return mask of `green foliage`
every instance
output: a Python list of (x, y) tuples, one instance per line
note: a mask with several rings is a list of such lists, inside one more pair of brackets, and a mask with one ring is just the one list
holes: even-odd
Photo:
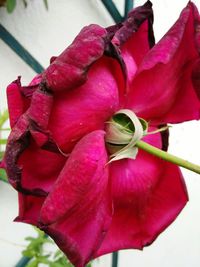
[[(17, 2), (16, 0), (6, 0), (6, 5), (5, 3), (8, 13), (12, 13), (14, 10), (16, 6)], [(46, 8), (47, 10), (48, 8), (48, 2), (47, 0), (43, 0), (44, 4)], [(27, 0), (22, 0), (23, 3), (26, 8), (28, 4)]]
[(1, 131), (4, 124), (8, 119), (9, 113), (8, 115), (8, 110), (7, 110), (3, 111), (3, 113), (0, 113), (0, 129)]
[[(7, 139), (3, 138), (1, 138), (1, 135), (2, 131), (9, 131), (9, 129), (7, 128), (3, 128), (3, 127), (5, 123), (8, 119), (8, 111), (6, 110), (2, 113), (0, 113), (0, 161), (2, 160), (4, 153), (4, 152), (1, 145), (4, 145), (7, 143)], [(7, 182), (7, 176), (5, 170), (4, 170), (0, 168), (0, 180), (3, 180), (1, 181)], [(6, 146), (2, 146), (4, 147)]]
[[(31, 260), (27, 263), (26, 267), (39, 267), (40, 263), (44, 264), (49, 267), (73, 267), (73, 266), (66, 257), (63, 253), (63, 252), (59, 250), (48, 252), (44, 249), (44, 245), (48, 243), (55, 244), (48, 237), (45, 233), (40, 230), (36, 228), (34, 229), (38, 232), (36, 237), (29, 237), (25, 238), (29, 243), (25, 250), (23, 250), (22, 254), (27, 257)], [(86, 266), (88, 267), (92, 267), (91, 263)]]
[(0, 180), (5, 181), (3, 182), (8, 182), (7, 177), (5, 170), (0, 168)]
[(6, 6), (8, 13), (12, 13), (16, 6), (16, 0), (7, 0), (6, 2)]
[(48, 11), (48, 1), (47, 0), (43, 0), (45, 6)]

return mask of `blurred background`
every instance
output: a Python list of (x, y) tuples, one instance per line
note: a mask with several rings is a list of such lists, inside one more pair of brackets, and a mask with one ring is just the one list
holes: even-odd
[[(29, 51), (32, 56), (44, 67), (48, 66), (50, 57), (58, 55), (69, 45), (83, 26), (93, 23), (106, 27), (114, 23), (112, 18), (101, 1), (102, 0), (48, 0), (48, 10), (45, 6), (43, 0), (28, 0), (26, 9), (22, 0), (17, 0), (17, 5), (13, 12), (9, 14), (4, 7), (0, 8), (0, 24), (19, 41), (22, 46)], [(195, 267), (200, 267), (200, 176), (183, 169), (189, 193), (190, 201), (176, 221), (149, 247), (145, 248), (143, 252), (134, 250), (124, 251), (119, 253), (118, 267), (160, 267), (186, 267), (190, 266)], [(17, 200), (17, 193), (8, 185), (0, 181), (0, 267), (14, 267), (21, 257), (21, 251), (25, 248), (27, 243), (24, 239), (27, 236), (34, 236), (35, 232), (31, 226), (24, 224), (12, 222), (18, 213)], [(6, 108), (6, 86), (18, 76), (22, 75), (22, 84), (26, 86), (35, 75), (37, 73), (30, 67), (0, 38), (0, 113)], [(200, 122), (191, 122), (173, 126), (171, 130), (170, 141), (170, 152), (176, 155), (189, 160), (200, 165), (200, 144), (199, 140), (200, 132)], [(155, 18), (154, 27), (157, 42), (169, 28), (173, 24), (188, 1), (184, 0), (175, 1), (169, 0), (152, 0)], [(93, 266), (98, 267), (111, 267), (111, 255), (100, 258)], [(124, 11), (124, 0), (115, 0), (114, 2), (122, 15)], [(134, 1), (134, 6), (143, 5), (145, 1)], [(200, 0), (194, 1), (200, 11)]]

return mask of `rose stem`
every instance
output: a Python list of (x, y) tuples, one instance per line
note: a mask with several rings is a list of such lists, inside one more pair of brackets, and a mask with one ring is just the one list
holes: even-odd
[(199, 174), (200, 174), (200, 166), (197, 165), (185, 160), (171, 154), (155, 147), (141, 140), (136, 142), (136, 146), (141, 149), (147, 152), (160, 158), (175, 164), (187, 169), (188, 169)]

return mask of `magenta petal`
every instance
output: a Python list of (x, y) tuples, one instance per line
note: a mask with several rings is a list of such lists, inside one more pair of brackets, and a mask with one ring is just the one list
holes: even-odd
[(43, 74), (43, 80), (46, 84), (48, 88), (54, 91), (66, 91), (72, 88), (79, 86), (85, 82), (87, 78), (87, 72), (90, 65), (102, 56), (105, 48), (105, 44), (106, 30), (98, 25), (92, 25), (83, 28), (79, 34), (72, 43), (60, 56), (53, 60), (52, 64), (47, 68)]
[(52, 109), (53, 101), (53, 97), (52, 95), (42, 91), (43, 90), (37, 90), (33, 95), (31, 100), (31, 104), (28, 111), (28, 115), (30, 119), (30, 120), (34, 121), (37, 125), (39, 127), (42, 129), (46, 129), (48, 125), (50, 114)]
[[(150, 244), (165, 228), (171, 224), (183, 208), (188, 200), (185, 184), (179, 168), (175, 165), (168, 163), (142, 151), (140, 151), (136, 160), (124, 160), (112, 163), (110, 171), (110, 175), (112, 180), (112, 192), (114, 203), (114, 213), (111, 226), (96, 256), (111, 252), (116, 250), (123, 249), (134, 248), (141, 249), (145, 246)], [(159, 140), (153, 136), (149, 136), (146, 141), (157, 146), (161, 145)]]
[(134, 110), (138, 115), (157, 123), (164, 123), (168, 122), (175, 123), (195, 119), (199, 119), (200, 102), (192, 83), (192, 72), (199, 57), (199, 53), (197, 43), (198, 28), (200, 24), (199, 16), (195, 6), (190, 2), (182, 12), (179, 19), (169, 31), (161, 40), (160, 42), (151, 49), (144, 59), (134, 80), (130, 85), (130, 91), (127, 99), (127, 103), (126, 107)]
[(123, 70), (126, 75), (128, 74), (128, 79), (131, 80), (135, 74), (137, 70), (138, 65), (140, 64), (143, 59), (145, 55), (154, 44), (154, 38), (152, 25), (153, 21), (153, 13), (151, 1), (147, 1), (143, 6), (140, 6), (134, 9), (128, 14), (128, 18), (123, 22), (113, 26), (107, 28), (108, 34), (111, 38), (112, 43), (113, 47), (111, 47), (110, 55), (114, 57), (113, 51), (119, 51), (119, 57), (121, 64)]
[[(139, 54), (144, 53), (149, 50), (149, 46), (153, 46), (154, 44), (154, 39), (152, 26), (153, 20), (153, 15), (152, 4), (149, 0), (145, 4), (134, 9), (128, 14), (128, 18), (121, 24), (109, 27), (107, 29), (110, 35), (113, 34), (113, 38), (112, 41), (115, 45), (120, 46), (121, 46), (126, 43), (133, 44), (131, 45), (135, 46), (134, 42), (133, 41), (137, 32), (145, 21), (149, 23), (149, 27), (145, 26), (142, 32), (145, 31), (144, 37), (140, 45), (142, 45), (140, 52), (139, 49), (139, 44), (137, 44), (138, 48), (137, 49), (139, 53)], [(134, 48), (132, 50), (133, 53), (138, 54), (134, 52)]]
[(39, 197), (28, 195), (26, 195), (19, 193), (18, 197), (19, 207), (19, 214), (16, 218), (15, 221), (17, 222), (21, 222), (37, 225), (38, 221), (39, 213), (42, 205), (45, 199), (45, 197)]
[(96, 62), (88, 72), (88, 79), (85, 84), (75, 89), (68, 92), (64, 92), (59, 94), (55, 94), (53, 107), (49, 123), (49, 129), (52, 133), (52, 135), (61, 149), (65, 152), (69, 152), (76, 142), (86, 134), (94, 130), (103, 129), (106, 121), (112, 116), (115, 111), (119, 109), (119, 85), (115, 73), (116, 62), (110, 60), (110, 58), (103, 57)]
[(15, 125), (21, 115), (25, 112), (26, 108), (26, 100), (23, 96), (21, 92), (21, 88), (22, 88), (20, 80), (20, 78), (18, 78), (18, 79), (10, 84), (7, 88), (7, 94), (8, 106), (10, 125), (12, 129), (14, 125)]
[(66, 254), (76, 267), (83, 267), (91, 258), (94, 253), (98, 248), (102, 241), (109, 225), (111, 218), (111, 203), (109, 200), (108, 181), (107, 153), (105, 148), (104, 131), (95, 131), (86, 136), (76, 145), (58, 178), (52, 190), (46, 199), (41, 210), (41, 216), (40, 218), (42, 227), (55, 241), (58, 245)]
[(51, 152), (38, 148), (36, 144), (32, 141), (29, 145), (29, 147), (21, 154), (17, 163), (21, 170), (21, 186), (27, 189), (36, 191), (36, 188), (42, 190), (47, 193), (51, 190), (65, 163), (66, 158), (60, 154)]
[(15, 125), (20, 116), (27, 110), (30, 105), (30, 99), (35, 91), (38, 89), (39, 83), (41, 79), (41, 75), (37, 75), (30, 84), (31, 85), (26, 86), (22, 86), (21, 84), (20, 77), (9, 85), (7, 88), (7, 96), (8, 104), (9, 116), (11, 128)]
[[(52, 97), (49, 93), (38, 90), (33, 93), (30, 106), (24, 114), (20, 116), (12, 130), (12, 131), (8, 139), (5, 156), (6, 169), (10, 183), (20, 192), (27, 194), (37, 195), (43, 196), (47, 194), (63, 165), (65, 159), (61, 154), (57, 146), (51, 137), (47, 129), (48, 122), (52, 106)], [(44, 162), (43, 157), (51, 161), (51, 164), (43, 165)], [(40, 147), (52, 151), (57, 152), (57, 154), (45, 151), (41, 151)], [(40, 165), (39, 170), (35, 169), (34, 165), (37, 161), (37, 166)], [(30, 133), (37, 144), (33, 144)]]

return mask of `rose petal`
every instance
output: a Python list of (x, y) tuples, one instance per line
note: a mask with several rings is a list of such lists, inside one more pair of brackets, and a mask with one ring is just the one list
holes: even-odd
[[(137, 47), (137, 53), (134, 52), (134, 49), (130, 49), (132, 50), (131, 52), (135, 54), (136, 57), (143, 55), (149, 50), (149, 46), (153, 46), (154, 44), (154, 39), (152, 26), (153, 20), (153, 15), (152, 4), (149, 0), (143, 5), (138, 7), (129, 12), (128, 17), (122, 24), (117, 27), (115, 26), (116, 27), (110, 26), (112, 27), (107, 28), (110, 35), (114, 34), (113, 35), (113, 37), (112, 41), (115, 45), (120, 46), (121, 46), (128, 43), (129, 48), (132, 45)], [(141, 41), (140, 45), (142, 45), (140, 52), (139, 50), (139, 44), (134, 43), (138, 36)], [(148, 28), (146, 24), (147, 23), (142, 23), (144, 22), (148, 22), (149, 26)], [(141, 30), (140, 34), (136, 33)]]
[(38, 197), (29, 195), (25, 195), (21, 193), (20, 192), (18, 196), (19, 208), (19, 214), (15, 219), (16, 222), (21, 222), (37, 225), (38, 221), (39, 213), (42, 205), (45, 199), (45, 197)]
[(119, 107), (119, 103), (118, 82), (115, 75), (115, 67), (117, 63), (105, 57), (104, 57), (93, 65), (88, 74), (88, 80), (84, 85), (66, 93), (55, 94), (54, 99), (54, 103), (49, 124), (49, 128), (52, 133), (53, 138), (54, 138), (59, 146), (65, 153), (69, 152), (76, 142), (83, 136), (91, 131), (104, 128), (104, 124), (113, 114)]
[(84, 27), (78, 35), (73, 42), (61, 55), (55, 59), (49, 67), (44, 71), (43, 76), (43, 80), (48, 88), (54, 91), (65, 91), (75, 87), (79, 86), (85, 82), (87, 78), (87, 72), (90, 65), (102, 56), (105, 48), (105, 44), (106, 30), (98, 25), (91, 25), (87, 27)]
[[(131, 80), (134, 76), (138, 66), (141, 62), (145, 55), (154, 44), (154, 38), (152, 25), (153, 21), (153, 13), (151, 1), (147, 1), (143, 6), (138, 7), (134, 9), (128, 14), (128, 18), (122, 23), (117, 24), (107, 28), (109, 38), (113, 41), (112, 42), (109, 47), (109, 54), (113, 57), (118, 56), (122, 69), (125, 75), (126, 75), (128, 71), (128, 79)], [(126, 64), (125, 66), (124, 61)]]
[(37, 188), (42, 190), (48, 193), (52, 188), (59, 174), (62, 169), (64, 164), (65, 164), (66, 158), (60, 154), (54, 153), (39, 148), (32, 140), (29, 146), (21, 155), (17, 163), (20, 167), (22, 171), (21, 182), (21, 187), (28, 189), (33, 190)]
[(122, 56), (127, 66), (128, 76), (129, 82), (131, 82), (137, 70), (138, 66), (141, 62), (146, 54), (149, 50), (155, 43), (154, 38), (152, 25), (153, 21), (153, 13), (151, 1), (147, 1), (143, 6), (140, 6), (132, 10), (129, 14), (127, 19), (123, 24), (123, 25), (115, 34), (112, 40), (113, 43), (120, 46), (122, 52)]
[[(175, 165), (164, 161), (142, 151), (139, 151), (138, 157), (134, 160), (124, 160), (112, 163), (110, 173), (112, 181), (112, 189), (114, 201), (114, 213), (111, 226), (101, 246), (96, 255), (97, 256), (117, 250), (122, 249), (134, 248), (141, 249), (145, 246), (153, 242), (158, 235), (170, 224), (172, 223), (185, 205), (188, 199), (185, 184), (179, 168)], [(150, 135), (145, 139), (150, 143), (160, 147), (161, 144), (158, 138), (159, 134), (154, 135)]]
[[(10, 134), (6, 149), (5, 158), (6, 169), (10, 183), (21, 193), (43, 196), (47, 194), (50, 187), (58, 175), (57, 169), (62, 168), (64, 158), (59, 151), (57, 146), (46, 129), (47, 127), (52, 105), (52, 97), (49, 93), (38, 90), (32, 96), (30, 107), (23, 115), (21, 115)], [(33, 162), (29, 160), (32, 158), (41, 165), (43, 162), (43, 156), (56, 164), (49, 167), (50, 172), (44, 173), (48, 165), (43, 168), (42, 167), (37, 171), (32, 169)], [(53, 154), (45, 151), (41, 152), (39, 146), (48, 150), (57, 152), (59, 154)], [(32, 136), (35, 140), (38, 146), (35, 144), (31, 148)], [(34, 180), (34, 173), (37, 172), (38, 177)], [(51, 178), (47, 181), (44, 177), (47, 177)], [(21, 162), (18, 161), (21, 155)], [(23, 155), (22, 155), (24, 151), (25, 158)], [(23, 172), (23, 167), (25, 168)]]
[(109, 200), (108, 181), (107, 153), (105, 148), (104, 131), (95, 131), (84, 137), (75, 147), (67, 162), (57, 180), (53, 189), (50, 193), (45, 201), (41, 210), (41, 226), (55, 241), (58, 245), (67, 255), (72, 262), (77, 267), (83, 267), (91, 258), (93, 254), (98, 248), (103, 238), (111, 220), (111, 201)]
[(23, 96), (21, 92), (21, 88), (22, 88), (20, 80), (20, 76), (19, 78), (10, 84), (7, 88), (7, 96), (8, 106), (10, 125), (12, 129), (16, 123), (21, 115), (24, 113), (27, 108), (28, 102), (27, 104), (27, 100)]
[(198, 28), (200, 24), (200, 20), (195, 6), (190, 2), (182, 12), (180, 17), (174, 25), (158, 44), (153, 47), (144, 59), (132, 84), (130, 85), (131, 89), (127, 99), (126, 108), (131, 108), (140, 116), (146, 119), (150, 119), (156, 123), (165, 123), (169, 122), (174, 123), (195, 119), (199, 119), (199, 111), (200, 107), (199, 100), (192, 84), (191, 75), (196, 61), (199, 57), (197, 46), (197, 38), (194, 33)]

